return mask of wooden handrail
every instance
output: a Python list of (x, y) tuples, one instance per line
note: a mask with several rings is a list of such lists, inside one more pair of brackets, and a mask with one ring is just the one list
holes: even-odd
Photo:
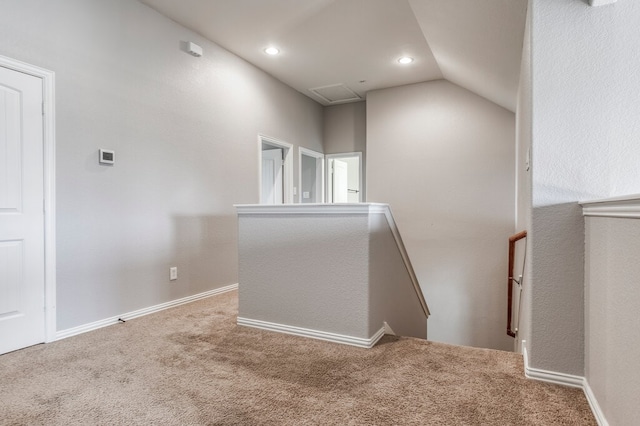
[(514, 282), (513, 274), (515, 251), (515, 243), (521, 239), (526, 238), (527, 234), (526, 230), (516, 234), (509, 237), (509, 254), (508, 277), (508, 306), (507, 313), (508, 317), (507, 326), (507, 334), (512, 337), (516, 338), (516, 332), (512, 328), (512, 321), (513, 287), (513, 280)]

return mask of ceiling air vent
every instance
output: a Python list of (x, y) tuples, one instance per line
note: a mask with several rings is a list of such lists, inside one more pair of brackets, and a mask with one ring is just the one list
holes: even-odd
[(360, 96), (343, 84), (336, 84), (308, 89), (321, 99), (330, 104), (358, 101), (362, 99)]

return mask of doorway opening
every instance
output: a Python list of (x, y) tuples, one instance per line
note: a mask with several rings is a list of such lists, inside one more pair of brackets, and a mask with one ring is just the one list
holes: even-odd
[(301, 147), (299, 150), (299, 203), (324, 203), (324, 154)]
[(326, 155), (326, 200), (330, 203), (356, 203), (363, 202), (362, 179), (362, 152), (351, 152), (353, 153), (334, 154)]
[(284, 204), (293, 202), (292, 155), (293, 147), (291, 144), (261, 135), (258, 136), (258, 146), (260, 159), (259, 163), (260, 193), (260, 204)]

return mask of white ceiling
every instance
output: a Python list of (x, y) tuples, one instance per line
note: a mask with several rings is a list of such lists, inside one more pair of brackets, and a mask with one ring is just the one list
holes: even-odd
[[(527, 0), (179, 0), (140, 0), (166, 16), (222, 46), (304, 94), (325, 105), (330, 104), (309, 90), (342, 83), (363, 98), (371, 90), (444, 78), (478, 94), (510, 110), (515, 111)], [(276, 56), (265, 55), (264, 49), (269, 46), (277, 46), (282, 52)], [(412, 56), (415, 60), (411, 65), (401, 65), (396, 60), (402, 56)]]

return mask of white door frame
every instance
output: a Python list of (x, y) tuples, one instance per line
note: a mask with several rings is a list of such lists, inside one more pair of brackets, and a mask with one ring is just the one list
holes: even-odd
[[(299, 202), (302, 203), (303, 202), (302, 193), (302, 156), (305, 155), (316, 159), (316, 170), (319, 168), (317, 166), (317, 161), (320, 160), (321, 161), (320, 170), (320, 180), (316, 182), (317, 194), (319, 194), (321, 199), (316, 201), (316, 203), (325, 203), (325, 168), (324, 161), (325, 155), (319, 152), (315, 151), (302, 147), (300, 147), (299, 150), (298, 162), (299, 168), (298, 172), (299, 180)], [(316, 171), (316, 175), (318, 174)]]
[(258, 134), (258, 175), (259, 179), (258, 184), (258, 200), (261, 200), (262, 178), (262, 148), (263, 144), (283, 149), (284, 156), (283, 179), (284, 188), (283, 197), (284, 204), (289, 204), (293, 203), (293, 145), (264, 135)]
[(325, 157), (325, 200), (329, 202), (329, 196), (328, 189), (330, 183), (327, 181), (331, 178), (331, 174), (329, 168), (330, 160), (335, 159), (355, 157), (359, 157), (359, 187), (358, 198), (359, 202), (363, 202), (363, 171), (362, 156), (362, 152), (348, 152), (350, 153), (326, 154)]
[(50, 342), (56, 340), (56, 272), (55, 197), (55, 78), (54, 72), (0, 55), (0, 66), (40, 78), (43, 83), (43, 133), (44, 155), (44, 223), (45, 275), (44, 279), (45, 285), (44, 293), (45, 297), (45, 342)]

